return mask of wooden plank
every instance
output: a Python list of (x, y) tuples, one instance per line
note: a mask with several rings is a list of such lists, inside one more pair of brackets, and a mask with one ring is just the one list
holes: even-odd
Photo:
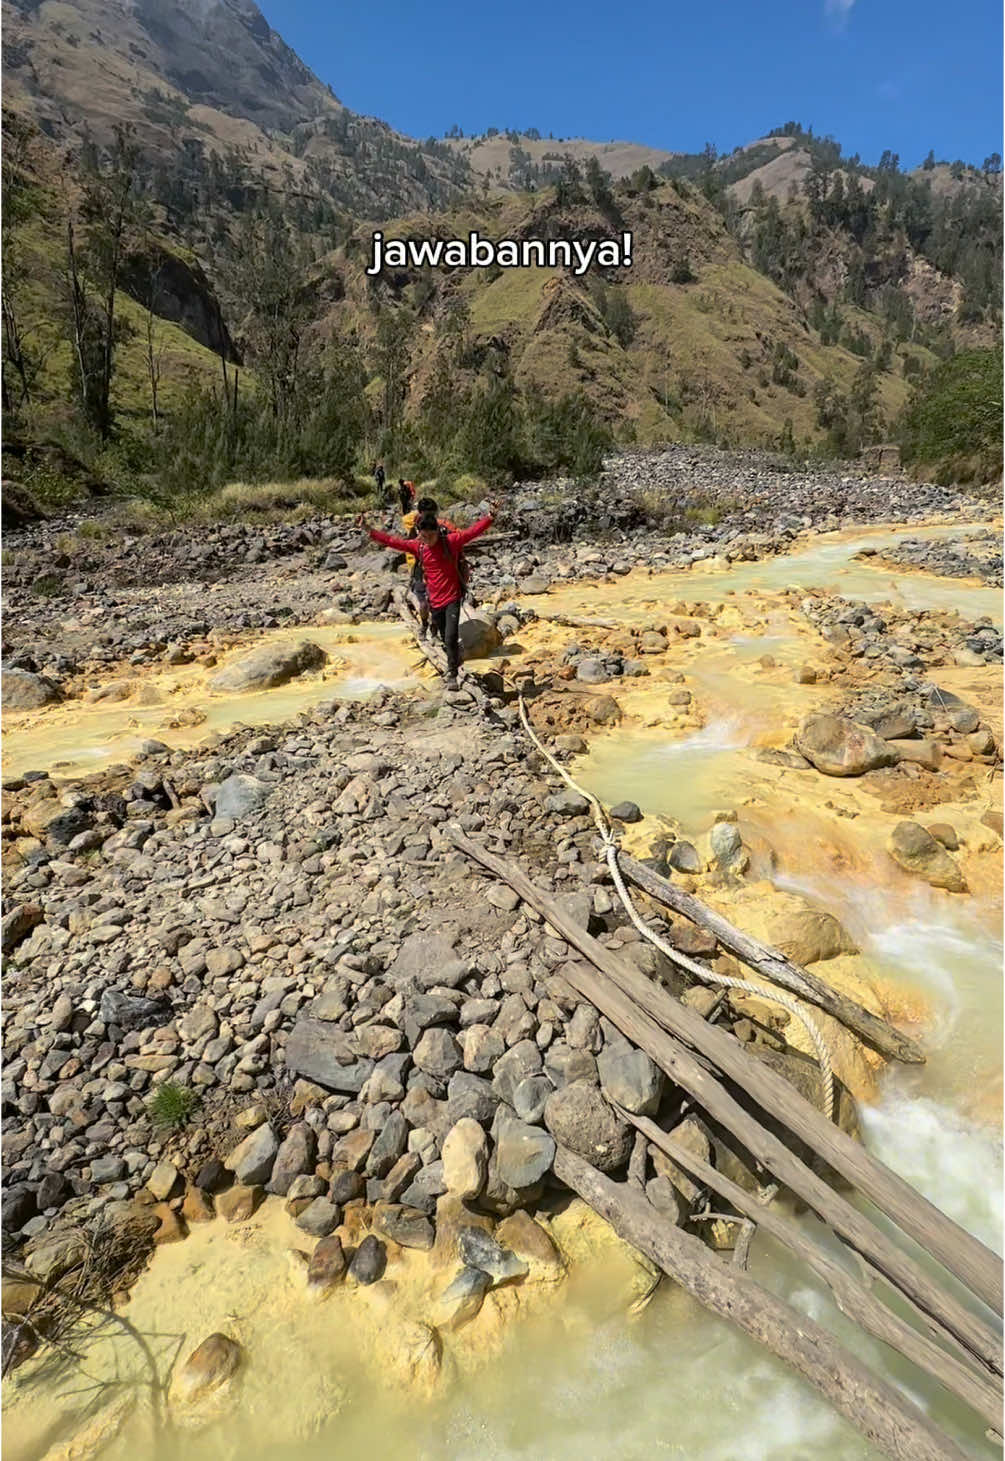
[(925, 1063), (925, 1053), (915, 1041), (782, 954), (744, 933), (698, 899), (628, 855), (619, 852), (618, 863), (624, 877), (656, 901), (713, 934), (722, 947), (767, 979), (830, 1014), (881, 1054), (905, 1063)]
[(791, 1307), (742, 1271), (720, 1262), (699, 1239), (678, 1229), (661, 1217), (635, 1188), (613, 1182), (569, 1150), (559, 1146), (554, 1163), (555, 1174), (616, 1229), (619, 1235), (646, 1255), (709, 1310), (729, 1320), (803, 1376), (868, 1439), (894, 1461), (965, 1461), (965, 1453), (907, 1398), (875, 1374), (814, 1321)]
[[(987, 1256), (1000, 1285), (1000, 1262), (978, 1242), (811, 1107), (788, 1082), (753, 1057), (733, 1037), (707, 1023), (593, 938), (551, 898), (536, 888), (523, 873), (451, 827), (449, 835), (456, 846), (501, 878), (607, 977), (603, 980), (587, 966), (567, 965), (562, 972), (566, 981), (621, 1029), (787, 1187), (798, 1195), (887, 1278), (992, 1370), (1002, 1374), (1001, 1337), (954, 1296), (936, 1285), (915, 1260), (900, 1250), (885, 1233), (815, 1174), (738, 1102), (684, 1043), (691, 1044), (766, 1110), (776, 1116), (836, 1170), (856, 1173), (862, 1180), (854, 1183), (927, 1249), (934, 1253), (929, 1237), (956, 1233), (959, 1247), (976, 1244)], [(967, 1283), (970, 1266), (935, 1253), (943, 1265)], [(950, 1246), (948, 1257), (955, 1260), (957, 1250)]]
[(1002, 1419), (1003, 1397), (1001, 1385), (914, 1329), (880, 1301), (807, 1235), (800, 1225), (759, 1200), (690, 1151), (648, 1119), (617, 1107), (621, 1116), (690, 1175), (728, 1201), (748, 1219), (784, 1245), (827, 1283), (841, 1312), (916, 1365), (972, 1409), (990, 1426), (998, 1429)]

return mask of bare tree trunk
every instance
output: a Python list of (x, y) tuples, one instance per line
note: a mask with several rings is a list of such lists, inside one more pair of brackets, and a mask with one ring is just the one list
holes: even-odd
[(85, 340), (87, 300), (79, 275), (72, 214), (67, 215), (67, 237), (68, 259), (74, 351), (77, 365), (82, 411), (85, 419), (90, 419), (90, 385), (87, 372)]
[[(21, 397), (18, 406), (29, 403), (31, 394), (22, 340), (16, 313), (13, 305), (9, 288), (4, 287), (2, 291), (2, 304), (3, 326), (6, 358), (14, 369), (21, 383)], [(8, 388), (6, 373), (4, 373), (3, 387), (5, 409), (13, 409), (13, 401)]]

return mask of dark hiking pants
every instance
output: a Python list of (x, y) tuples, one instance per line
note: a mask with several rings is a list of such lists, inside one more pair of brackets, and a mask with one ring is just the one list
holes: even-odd
[(435, 631), (442, 641), (446, 652), (449, 676), (457, 676), (460, 661), (459, 634), (460, 599), (431, 610), (431, 617)]

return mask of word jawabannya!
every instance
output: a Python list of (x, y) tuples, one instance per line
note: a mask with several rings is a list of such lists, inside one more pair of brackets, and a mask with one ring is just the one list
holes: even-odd
[(575, 276), (582, 276), (594, 265), (601, 268), (632, 267), (632, 233), (626, 230), (617, 238), (598, 240), (548, 239), (504, 239), (497, 241), (483, 238), (474, 230), (464, 239), (386, 240), (379, 229), (372, 235), (372, 258), (366, 274), (374, 277), (386, 266), (397, 268), (417, 267), (476, 268), (495, 265), (501, 268), (560, 267), (570, 268)]

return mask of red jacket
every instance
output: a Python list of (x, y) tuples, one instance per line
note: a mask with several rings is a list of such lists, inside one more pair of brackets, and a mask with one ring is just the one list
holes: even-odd
[(407, 539), (371, 529), (369, 535), (372, 540), (416, 558), (422, 567), (429, 603), (432, 608), (440, 608), (460, 598), (463, 590), (458, 567), (457, 558), (461, 549), (491, 526), (494, 517), (489, 515), (465, 529), (449, 532), (444, 539), (442, 535), (432, 547), (427, 547), (419, 538)]

